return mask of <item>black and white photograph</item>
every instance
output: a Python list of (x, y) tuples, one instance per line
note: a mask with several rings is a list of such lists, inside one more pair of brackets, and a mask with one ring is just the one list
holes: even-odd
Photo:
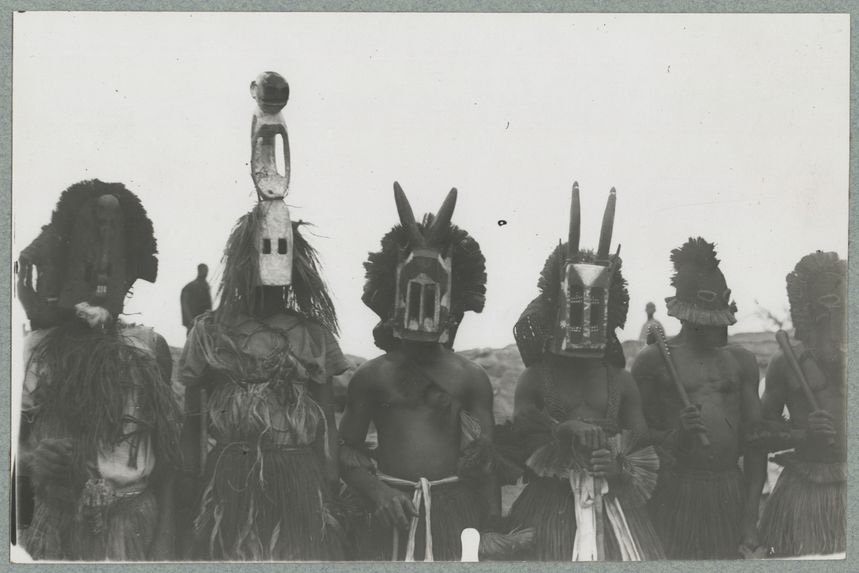
[(481, 562), (841, 560), (847, 558), (847, 279), (850, 131), (850, 14), (834, 14), (20, 11), (12, 18), (11, 562)]

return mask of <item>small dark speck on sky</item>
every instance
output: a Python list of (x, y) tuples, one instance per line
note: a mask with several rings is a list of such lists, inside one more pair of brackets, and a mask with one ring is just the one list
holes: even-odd
[(670, 67), (672, 66), (668, 65), (667, 70), (668, 73), (670, 73)]
[(509, 128), (510, 124), (509, 120), (506, 125), (505, 130)]
[(501, 219), (497, 221), (498, 226), (503, 226), (507, 225), (507, 221), (502, 219)]

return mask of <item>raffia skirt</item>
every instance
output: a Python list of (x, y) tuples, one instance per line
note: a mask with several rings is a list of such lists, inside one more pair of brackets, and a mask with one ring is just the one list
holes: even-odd
[(843, 463), (815, 463), (803, 462), (790, 458), (779, 460), (784, 468), (765, 506), (760, 526), (762, 541), (766, 547), (771, 547), (776, 557), (783, 557), (844, 552), (846, 548), (845, 530), (847, 501), (846, 494), (846, 477)]
[(195, 558), (205, 560), (254, 561), (335, 561), (343, 559), (342, 528), (331, 512), (331, 497), (328, 491), (323, 463), (316, 451), (309, 447), (297, 449), (275, 448), (257, 449), (242, 442), (214, 448), (208, 459), (202, 506), (194, 527)]
[(32, 524), (22, 535), (23, 547), (34, 560), (133, 561), (147, 560), (156, 529), (158, 513), (157, 503), (153, 492), (148, 489), (134, 495), (118, 499), (105, 509), (98, 528), (88, 521), (82, 521), (73, 502), (55, 497), (37, 498)]
[(742, 535), (741, 522), (744, 502), (743, 493), (743, 476), (739, 468), (731, 468), (721, 472), (710, 472), (682, 469), (667, 470), (660, 475), (659, 482), (649, 505), (654, 524), (662, 540), (668, 559), (696, 560), (707, 559), (740, 559), (739, 547)]
[[(511, 507), (509, 519), (510, 523), (518, 526), (535, 528), (535, 559), (542, 561), (571, 561), (577, 528), (575, 516), (575, 499), (568, 481), (549, 477), (530, 478), (531, 480)], [(632, 534), (643, 552), (643, 558), (647, 560), (663, 559), (664, 555), (659, 539), (651, 523), (644, 503), (635, 501), (629, 497), (619, 494), (618, 498)], [(611, 527), (607, 526), (605, 530), (605, 554), (608, 561), (621, 561), (621, 553), (618, 541)]]
[[(431, 495), (431, 529), (433, 549), (433, 560), (438, 561), (460, 561), (462, 552), (461, 533), (463, 529), (480, 527), (481, 505), (479, 493), (469, 482), (457, 482), (433, 487)], [(360, 505), (360, 510), (354, 512), (350, 525), (352, 534), (355, 559), (365, 561), (392, 561), (394, 556), (393, 537), (393, 528), (384, 524), (364, 501), (355, 501), (358, 495), (351, 491), (352, 503)], [(415, 561), (423, 561), (425, 557), (425, 507), (422, 505), (415, 538)], [(396, 560), (401, 561), (405, 559), (407, 542), (409, 534), (408, 529), (403, 529), (398, 531)], [(414, 489), (400, 488), (410, 498)]]

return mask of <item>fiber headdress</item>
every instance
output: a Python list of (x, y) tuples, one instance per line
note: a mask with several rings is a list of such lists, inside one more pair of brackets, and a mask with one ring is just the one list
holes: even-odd
[[(50, 224), (43, 227), (41, 234), (21, 252), (19, 295), (34, 328), (44, 328), (58, 324), (64, 316), (72, 315), (76, 304), (84, 302), (104, 306), (115, 317), (122, 312), (125, 297), (137, 279), (154, 282), (158, 271), (157, 248), (152, 225), (138, 197), (121, 183), (107, 183), (97, 180), (89, 180), (74, 184), (63, 192), (52, 215)], [(32, 267), (36, 268), (38, 274), (36, 285), (32, 284)]]
[[(260, 203), (239, 219), (228, 240), (222, 260), (224, 270), (219, 289), (220, 303), (217, 314), (224, 319), (242, 314), (250, 316), (265, 295), (260, 277), (259, 264), (260, 252), (256, 235), (264, 204)], [(292, 310), (317, 320), (334, 334), (338, 330), (336, 313), (325, 282), (320, 275), (317, 253), (298, 230), (308, 223), (291, 222), (293, 242), (292, 285), (280, 288), (279, 295), (283, 299), (283, 310)]]
[(817, 251), (802, 258), (791, 273), (786, 278), (788, 295), (792, 321), (797, 339), (807, 341), (809, 333), (818, 319), (827, 316), (843, 321), (846, 305), (847, 267), (846, 260), (840, 259), (837, 253)]
[(609, 363), (621, 368), (626, 366), (622, 348), (614, 329), (624, 326), (629, 304), (626, 282), (621, 273), (622, 261), (619, 254), (609, 254), (616, 198), (615, 189), (611, 190), (604, 215), (599, 244), (597, 252), (579, 249), (580, 221), (579, 189), (576, 182), (572, 192), (569, 241), (558, 245), (548, 257), (538, 280), (540, 295), (527, 306), (514, 327), (514, 337), (526, 367), (540, 360), (544, 352), (583, 357), (602, 357)]
[(700, 326), (727, 326), (735, 323), (736, 304), (731, 300), (731, 292), (719, 267), (720, 262), (716, 255), (715, 245), (699, 237), (689, 239), (682, 247), (672, 250), (671, 258), (675, 271), (670, 283), (676, 288), (676, 295), (666, 298), (668, 315)]
[[(405, 303), (405, 292), (398, 306), (398, 280), (405, 280), (401, 269), (410, 256), (420, 251), (435, 255), (450, 266), (449, 275), (450, 289), (448, 293), (440, 293), (438, 307), (449, 305), (445, 314), (440, 307), (439, 316), (448, 315), (439, 321), (443, 336), (436, 339), (452, 348), (459, 322), (467, 311), (481, 312), (484, 308), (486, 287), (485, 259), (476, 240), (464, 230), (450, 223), (456, 196), (456, 190), (451, 191), (437, 215), (425, 214), (420, 224), (415, 220), (402, 189), (395, 182), (395, 194), (402, 223), (396, 226), (381, 239), (381, 251), (370, 253), (365, 263), (366, 279), (362, 301), (382, 319), (374, 330), (375, 344), (386, 352), (397, 344), (394, 332), (398, 309)], [(449, 303), (440, 300), (449, 295)]]

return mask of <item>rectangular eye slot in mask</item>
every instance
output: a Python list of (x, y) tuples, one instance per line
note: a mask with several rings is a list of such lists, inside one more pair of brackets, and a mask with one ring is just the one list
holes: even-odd
[(451, 269), (452, 262), (450, 258), (445, 259), (437, 250), (417, 249), (401, 260), (397, 267), (397, 276), (393, 316), (390, 321), (396, 338), (428, 342), (438, 342), (446, 330), (450, 313), (451, 282), (452, 278)]
[(605, 309), (605, 289), (600, 287), (595, 287), (590, 290), (590, 339), (593, 344), (603, 344), (605, 341), (604, 321)]
[(410, 330), (432, 332), (437, 330), (439, 302), (439, 291), (435, 283), (419, 277), (410, 281), (408, 285), (406, 325)]

